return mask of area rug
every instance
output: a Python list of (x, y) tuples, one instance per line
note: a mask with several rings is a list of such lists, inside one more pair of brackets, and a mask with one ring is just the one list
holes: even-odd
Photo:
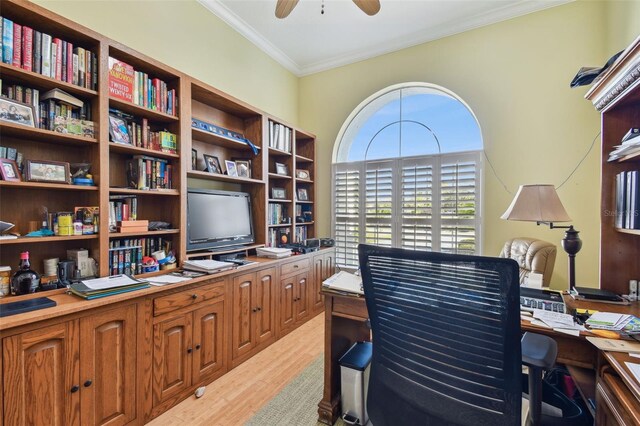
[[(250, 426), (312, 426), (321, 425), (318, 421), (317, 404), (322, 399), (323, 385), (323, 356), (319, 356), (305, 369), (296, 377), (277, 395), (255, 414), (245, 425)], [(339, 419), (335, 426), (343, 426), (345, 424)]]

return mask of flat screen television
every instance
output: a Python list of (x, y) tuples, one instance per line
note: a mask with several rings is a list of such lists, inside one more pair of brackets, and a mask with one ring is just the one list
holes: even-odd
[(250, 197), (249, 193), (189, 188), (187, 192), (187, 251), (210, 249), (214, 250), (228, 247), (245, 245), (255, 242), (252, 221)]

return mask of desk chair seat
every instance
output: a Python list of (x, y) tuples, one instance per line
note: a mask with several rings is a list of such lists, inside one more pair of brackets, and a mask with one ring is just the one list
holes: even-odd
[[(373, 349), (367, 403), (368, 414), (374, 426), (407, 425), (516, 425), (521, 423), (522, 391), (521, 363), (524, 359), (533, 369), (549, 367), (555, 359), (555, 354), (540, 350), (543, 346), (554, 348), (555, 342), (543, 336), (525, 337), (521, 348), (518, 264), (511, 259), (455, 255), (359, 245), (359, 255), (366, 301), (372, 327)], [(538, 403), (538, 391), (532, 393), (532, 405)], [(530, 412), (534, 415), (540, 411), (533, 407)]]

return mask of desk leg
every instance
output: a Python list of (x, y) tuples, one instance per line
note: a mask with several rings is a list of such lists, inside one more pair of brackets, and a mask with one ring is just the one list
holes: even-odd
[(330, 425), (334, 424), (340, 414), (340, 369), (338, 360), (355, 341), (370, 341), (370, 331), (363, 320), (357, 320), (334, 316), (332, 314), (332, 306), (333, 298), (325, 296), (325, 340), (324, 363), (324, 385), (323, 398), (318, 405), (319, 422)]

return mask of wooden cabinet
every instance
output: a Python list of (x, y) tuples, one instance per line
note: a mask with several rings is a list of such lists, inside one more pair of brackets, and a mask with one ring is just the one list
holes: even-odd
[(274, 314), (275, 302), (275, 282), (276, 268), (270, 268), (256, 273), (250, 273), (237, 276), (233, 279), (232, 348), (232, 358), (234, 366), (259, 349), (272, 342), (275, 338), (275, 318)]
[(153, 390), (154, 406), (173, 396), (178, 395), (189, 387), (191, 382), (189, 360), (192, 349), (191, 344), (191, 314), (186, 314), (167, 319), (155, 325), (154, 330), (153, 373), (154, 377)]
[(304, 321), (310, 316), (308, 288), (308, 282), (309, 270), (304, 272), (281, 279), (279, 293), (279, 335), (282, 336), (296, 328), (300, 323)]
[(321, 312), (324, 308), (324, 298), (321, 292), (322, 286), (322, 282), (335, 273), (335, 250), (329, 250), (320, 252), (313, 257), (313, 271), (310, 284), (309, 299), (310, 311), (314, 314)]
[(202, 383), (213, 377), (224, 368), (224, 302), (220, 301), (201, 308), (193, 312), (193, 349), (192, 384)]
[(22, 424), (35, 425), (104, 425), (123, 424), (136, 420), (136, 305), (129, 305), (74, 320), (8, 337), (3, 339), (4, 419), (6, 425)]

